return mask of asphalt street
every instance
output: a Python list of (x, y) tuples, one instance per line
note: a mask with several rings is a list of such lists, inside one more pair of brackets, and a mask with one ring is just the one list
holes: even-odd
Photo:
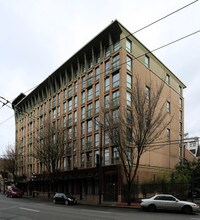
[(55, 204), (49, 201), (45, 201), (28, 198), (8, 198), (4, 195), (0, 195), (0, 220), (65, 220), (113, 220), (130, 220), (134, 219), (141, 220), (170, 220), (200, 220), (200, 214), (185, 215), (180, 213), (170, 213), (160, 212), (152, 213), (144, 211), (137, 209), (123, 208), (95, 206), (82, 205), (70, 206)]

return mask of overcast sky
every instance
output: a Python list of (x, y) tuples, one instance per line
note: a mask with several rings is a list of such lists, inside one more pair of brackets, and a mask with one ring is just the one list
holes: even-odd
[[(11, 101), (22, 92), (24, 93), (39, 84), (88, 42), (112, 22), (115, 18), (120, 22), (132, 33), (154, 21), (194, 1), (191, 0), (98, 0), (0, 0), (0, 96)], [(200, 127), (199, 123), (200, 103), (200, 32), (194, 35), (162, 49), (154, 53), (187, 87), (184, 91), (185, 103), (185, 133), (189, 133), (189, 137), (196, 136), (200, 136)], [(199, 30), (200, 30), (200, 1), (197, 2), (167, 18), (139, 32), (135, 35), (147, 48), (151, 50)], [(5, 106), (0, 103), (0, 155), (2, 155), (7, 145), (14, 145), (15, 137), (15, 133), (14, 114), (13, 110)]]

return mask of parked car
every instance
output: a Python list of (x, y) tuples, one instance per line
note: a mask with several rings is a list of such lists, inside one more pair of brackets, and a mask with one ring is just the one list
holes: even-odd
[(23, 193), (20, 189), (12, 187), (11, 187), (5, 192), (7, 193), (5, 193), (7, 197), (12, 197), (10, 198), (17, 197), (22, 197)]
[(69, 205), (73, 205), (77, 204), (77, 200), (69, 194), (61, 193), (56, 193), (53, 198), (53, 203), (56, 204), (56, 203)]
[(199, 210), (199, 206), (196, 204), (191, 202), (183, 201), (178, 200), (177, 198), (171, 195), (165, 194), (159, 194), (147, 199), (142, 199), (141, 206), (141, 207), (150, 211), (163, 210), (167, 210), (178, 211), (182, 212), (186, 214), (189, 214), (193, 212), (198, 212)]

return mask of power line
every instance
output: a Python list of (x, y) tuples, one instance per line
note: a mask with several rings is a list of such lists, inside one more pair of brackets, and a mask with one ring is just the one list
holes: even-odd
[[(196, 31), (192, 33), (175, 40), (163, 45), (156, 48), (146, 53), (140, 55), (136, 57), (133, 57), (133, 60), (137, 60), (147, 68), (144, 63), (143, 63), (138, 59), (141, 58), (143, 56), (147, 55), (145, 54), (149, 54), (151, 53), (159, 50), (168, 46), (184, 39), (196, 34), (200, 32), (200, 30)], [(8, 103), (12, 104), (11, 102), (6, 99), (2, 97), (0, 97), (4, 99), (7, 103), (5, 103), (1, 101), (0, 102), (4, 103), (3, 104), (2, 108), (4, 106), (6, 106), (12, 109), (13, 108), (9, 106)], [(28, 112), (27, 112), (23, 110), (23, 112), (21, 109), (17, 111), (19, 112), (28, 114)], [(127, 60), (126, 62), (120, 64), (119, 67), (123, 65), (127, 64)], [(98, 74), (100, 75), (106, 73), (106, 70), (100, 73)], [(10, 119), (10, 118), (6, 120), (0, 124), (0, 125)], [(33, 90), (31, 89), (38, 87), (36, 86), (34, 87), (27, 91)], [(149, 69), (151, 72), (155, 74), (155, 72), (154, 72), (150, 69)], [(80, 83), (82, 82), (78, 83), (76, 84), (78, 85), (82, 84)], [(96, 76), (93, 76), (90, 78), (94, 78)]]

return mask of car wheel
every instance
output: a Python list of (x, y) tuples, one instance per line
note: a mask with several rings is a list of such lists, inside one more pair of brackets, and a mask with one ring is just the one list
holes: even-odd
[(54, 198), (53, 200), (53, 204), (56, 204), (56, 200)]
[(11, 193), (10, 198), (12, 198), (13, 197)]
[(182, 208), (182, 212), (185, 214), (191, 214), (192, 213), (192, 209), (191, 206), (187, 206), (189, 205), (185, 206)]
[(153, 204), (152, 204), (148, 206), (148, 211), (153, 212), (157, 211), (156, 210), (156, 206)]
[(69, 201), (67, 199), (65, 202), (65, 205), (69, 205)]

